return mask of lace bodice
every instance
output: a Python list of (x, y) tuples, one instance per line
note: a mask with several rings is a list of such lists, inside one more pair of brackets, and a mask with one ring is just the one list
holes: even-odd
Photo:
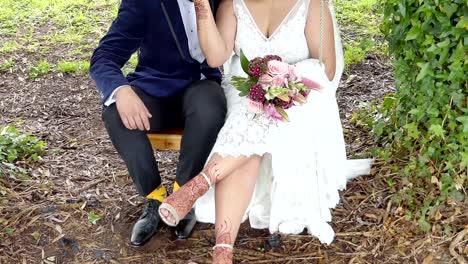
[(239, 57), (241, 49), (249, 59), (270, 54), (281, 56), (284, 61), (292, 64), (309, 58), (310, 56), (305, 34), (305, 29), (309, 4), (309, 0), (297, 0), (297, 2), (272, 35), (268, 38), (261, 32), (243, 0), (234, 0), (234, 10), (237, 21), (237, 33), (235, 43), (234, 54), (232, 57), (226, 72), (227, 75), (244, 75), (240, 66)]

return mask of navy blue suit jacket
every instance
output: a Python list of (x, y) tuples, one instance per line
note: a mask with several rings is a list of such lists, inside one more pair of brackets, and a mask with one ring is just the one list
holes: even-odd
[[(195, 81), (200, 80), (201, 73), (208, 79), (220, 81), (221, 75), (218, 69), (210, 68), (205, 62), (201, 64), (197, 61), (191, 58), (188, 42), (178, 4), (176, 0), (122, 0), (117, 17), (113, 22), (108, 32), (103, 38), (92, 56), (90, 72), (97, 85), (103, 102), (109, 97), (116, 88), (122, 85), (133, 85), (156, 97), (165, 97), (173, 95), (182, 90)], [(137, 66), (135, 72), (124, 77), (121, 69), (136, 50), (139, 50)], [(214, 11), (217, 7), (212, 5)]]

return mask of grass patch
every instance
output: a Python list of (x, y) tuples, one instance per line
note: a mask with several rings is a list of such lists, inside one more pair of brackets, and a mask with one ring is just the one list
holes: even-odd
[(0, 73), (5, 73), (9, 72), (11, 73), (15, 65), (15, 63), (13, 59), (6, 59), (8, 60), (4, 60), (1, 64), (0, 62)]
[[(380, 14), (381, 7), (378, 5), (377, 0), (338, 0), (333, 2), (336, 10), (337, 18), (340, 22), (341, 25), (345, 28), (350, 29), (356, 33), (366, 35), (382, 35), (379, 28), (380, 23), (381, 19)], [(365, 14), (365, 17), (362, 15)]]
[[(336, 0), (334, 4), (338, 21), (342, 32), (344, 32), (343, 36), (345, 61), (346, 67), (357, 64), (362, 63), (366, 56), (371, 53), (384, 57), (388, 56), (388, 49), (379, 27), (381, 19), (381, 8), (376, 0)], [(364, 13), (366, 17), (362, 17)]]
[(45, 38), (49, 40), (51, 44), (72, 44), (81, 43), (83, 40), (83, 35), (73, 31), (69, 30), (64, 33), (57, 33), (52, 36)]
[(344, 52), (345, 66), (348, 67), (352, 65), (362, 63), (368, 53), (376, 51), (376, 48), (375, 41), (371, 39), (362, 39), (361, 42), (351, 41), (350, 43), (346, 43), (344, 46)]
[(51, 65), (45, 60), (43, 60), (36, 65), (30, 68), (29, 73), (29, 77), (31, 80), (35, 80), (49, 73), (51, 69)]
[(136, 70), (135, 69), (138, 63), (138, 57), (137, 53), (134, 53), (129, 60), (124, 66), (122, 69), (123, 74), (126, 75), (127, 75), (132, 72)]
[(59, 61), (61, 62), (57, 63), (56, 68), (57, 72), (63, 73), (66, 74), (87, 74), (89, 71), (90, 65), (88, 61)]
[(348, 67), (352, 65), (362, 63), (365, 58), (366, 54), (366, 52), (358, 45), (352, 45), (346, 44), (344, 47), (344, 54), (345, 66)]
[[(45, 55), (45, 52), (60, 50), (65, 46), (69, 50), (81, 45), (87, 45), (91, 44), (96, 47), (98, 41), (106, 31), (109, 26), (109, 22), (115, 17), (121, 0), (77, 0), (73, 1), (65, 0), (0, 0), (0, 39), (9, 39), (9, 43), (0, 44), (0, 53), (6, 53), (11, 52), (20, 47), (29, 52), (40, 52)], [(89, 57), (89, 54), (81, 54), (73, 57)], [(42, 50), (41, 47), (52, 47), (52, 50)]]
[(13, 41), (8, 41), (4, 43), (0, 49), (0, 53), (10, 53), (19, 49), (19, 45), (16, 41), (12, 40)]

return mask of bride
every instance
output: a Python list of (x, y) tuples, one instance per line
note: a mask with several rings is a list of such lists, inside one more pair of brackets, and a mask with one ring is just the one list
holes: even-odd
[[(341, 44), (332, 7), (328, 4), (321, 10), (321, 0), (222, 0), (215, 20), (210, 10), (209, 0), (194, 0), (197, 13), (198, 34), (201, 47), (210, 66), (218, 67), (224, 64), (225, 76), (223, 84), (228, 104), (228, 114), (226, 122), (219, 134), (210, 159), (202, 172), (166, 199), (159, 209), (163, 221), (172, 226), (176, 225), (196, 203), (197, 221), (215, 223), (216, 243), (213, 253), (213, 263), (232, 263), (233, 247), (241, 222), (248, 218), (253, 228), (269, 228), (270, 232), (293, 234), (301, 233), (304, 229), (324, 243), (332, 243), (335, 233), (328, 223), (331, 219), (330, 209), (336, 206), (339, 201), (339, 190), (344, 188), (347, 180), (356, 176), (369, 173), (371, 160), (347, 160), (343, 135), (335, 94), (343, 69), (343, 61)], [(245, 76), (240, 64), (240, 52), (241, 48), (249, 59), (267, 55), (279, 55), (284, 61), (295, 65), (302, 75), (320, 83), (325, 88), (321, 91), (312, 91), (305, 105), (292, 107), (288, 111), (290, 122), (276, 123), (264, 116), (253, 117), (247, 110), (247, 99), (239, 96), (237, 91), (230, 83), (231, 76)]]

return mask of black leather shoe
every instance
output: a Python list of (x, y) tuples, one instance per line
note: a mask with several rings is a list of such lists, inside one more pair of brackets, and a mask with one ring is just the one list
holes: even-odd
[(135, 224), (132, 231), (131, 240), (131, 245), (136, 247), (140, 247), (150, 240), (152, 236), (156, 233), (158, 225), (160, 221), (160, 217), (158, 213), (158, 209), (161, 203), (155, 200), (149, 200), (147, 205), (139, 219)]
[(197, 221), (196, 218), (194, 209), (192, 209), (185, 217), (184, 219), (180, 220), (178, 224), (175, 228), (175, 234), (178, 239), (187, 239), (190, 235)]

